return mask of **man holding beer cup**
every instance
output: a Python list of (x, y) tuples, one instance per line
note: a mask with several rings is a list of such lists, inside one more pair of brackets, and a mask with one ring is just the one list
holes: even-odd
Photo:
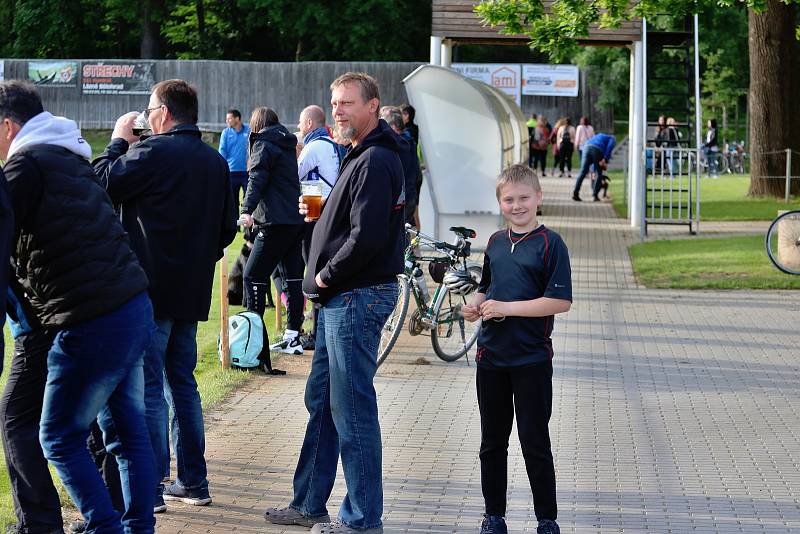
[[(316, 347), (305, 395), (309, 419), (293, 482), (294, 496), (288, 507), (267, 509), (265, 516), (268, 522), (313, 527), (311, 533), (339, 534), (360, 533), (383, 533), (382, 449), (376, 397), (373, 381), (377, 367), (377, 347), (382, 327), (393, 309), (398, 295), (396, 276), (403, 268), (404, 176), (399, 154), (402, 149), (394, 132), (378, 115), (380, 101), (377, 82), (367, 74), (347, 72), (331, 84), (333, 116), (339, 134), (352, 144), (343, 160), (338, 178), (322, 210), (313, 233), (303, 289), (307, 296), (322, 305), (317, 330)], [(331, 523), (326, 504), (334, 484), (340, 453), (347, 490), (336, 521)], [(317, 197), (304, 192), (299, 206), (307, 221), (314, 220)]]

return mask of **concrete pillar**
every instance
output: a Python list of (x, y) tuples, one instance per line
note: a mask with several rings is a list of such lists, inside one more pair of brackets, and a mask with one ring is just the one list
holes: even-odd
[(441, 65), (441, 54), (442, 44), (443, 38), (436, 36), (431, 36), (430, 55), (430, 64), (435, 66)]
[(641, 223), (643, 201), (642, 197), (643, 185), (646, 178), (643, 158), (645, 118), (644, 101), (644, 62), (643, 45), (642, 41), (635, 41), (631, 49), (631, 58), (630, 67), (632, 71), (631, 98), (632, 120), (629, 126), (630, 152), (630, 168), (629, 213), (631, 226), (639, 227)]
[(446, 67), (451, 67), (452, 61), (452, 41), (445, 39), (441, 45), (441, 66)]

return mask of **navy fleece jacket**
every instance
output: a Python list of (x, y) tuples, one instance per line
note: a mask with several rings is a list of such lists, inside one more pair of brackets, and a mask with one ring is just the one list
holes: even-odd
[[(380, 120), (378, 126), (357, 146), (351, 148), (343, 160), (336, 183), (324, 206), (313, 233), (303, 289), (305, 294), (314, 301), (324, 303), (334, 296), (353, 289), (384, 283), (393, 283), (403, 268), (404, 232), (404, 175), (399, 153), (406, 148), (384, 120)], [(328, 288), (320, 288), (314, 280), (317, 273)]]

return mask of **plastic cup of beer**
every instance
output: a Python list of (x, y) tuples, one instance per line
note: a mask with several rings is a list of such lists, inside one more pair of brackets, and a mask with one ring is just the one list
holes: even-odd
[(148, 120), (145, 116), (144, 112), (140, 112), (136, 118), (132, 127), (134, 135), (138, 136), (142, 136), (146, 131), (150, 129)]
[(307, 205), (307, 209), (306, 218), (313, 220), (319, 219), (321, 211), (322, 199), (322, 185), (320, 181), (306, 181), (301, 184), (303, 203)]

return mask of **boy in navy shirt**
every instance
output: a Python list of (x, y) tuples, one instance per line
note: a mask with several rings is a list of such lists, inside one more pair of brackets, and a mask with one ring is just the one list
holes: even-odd
[(533, 494), (539, 534), (558, 534), (555, 474), (548, 427), (552, 406), (552, 363), (553, 353), (551, 336), (555, 314), (569, 311), (572, 301), (570, 265), (567, 248), (560, 236), (537, 222), (536, 214), (543, 197), (536, 173), (525, 165), (513, 165), (498, 178), (496, 191), (501, 210), (509, 227), (492, 235), (486, 248), (481, 285), (470, 303), (462, 309), (463, 316), (470, 321), (483, 320), (478, 340), (477, 361), (477, 391), (481, 422), (481, 479), (486, 508), (480, 534), (506, 534), (507, 449), (515, 412), (521, 445)]

